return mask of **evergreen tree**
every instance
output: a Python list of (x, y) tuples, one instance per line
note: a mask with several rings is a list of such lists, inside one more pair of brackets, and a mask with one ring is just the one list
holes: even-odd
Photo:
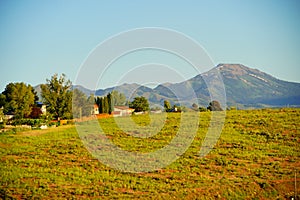
[(110, 92), (107, 96), (108, 106), (108, 113), (111, 114), (113, 110), (113, 105), (114, 107), (113, 102), (112, 95)]
[(103, 113), (109, 113), (109, 105), (107, 96), (103, 97)]
[(98, 103), (97, 103), (99, 107), (99, 112), (100, 114), (103, 113), (103, 98), (101, 97), (97, 97), (97, 99)]

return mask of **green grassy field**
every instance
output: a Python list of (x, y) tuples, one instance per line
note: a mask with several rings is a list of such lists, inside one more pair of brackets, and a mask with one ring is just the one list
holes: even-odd
[[(177, 160), (165, 168), (153, 172), (133, 173), (127, 173), (110, 168), (91, 156), (84, 146), (77, 133), (75, 126), (62, 126), (45, 130), (37, 130), (17, 133), (9, 132), (0, 133), (0, 197), (4, 198), (29, 199), (65, 199), (80, 198), (109, 199), (116, 198), (129, 199), (133, 198), (152, 199), (288, 199), (294, 198), (295, 186), (295, 173), (297, 183), (296, 190), (299, 199), (300, 189), (300, 109), (264, 109), (266, 110), (232, 111), (227, 112), (224, 127), (220, 138), (212, 151), (203, 158), (199, 157), (199, 151), (209, 125), (210, 113), (201, 113), (199, 127), (197, 134), (188, 150)], [(100, 123), (110, 140), (121, 148), (134, 152), (145, 152), (154, 151), (161, 148), (170, 142), (177, 132), (180, 114), (176, 113), (170, 113), (167, 118), (166, 123), (157, 135), (147, 138), (138, 138), (125, 133), (115, 125), (113, 118), (100, 119)], [(149, 124), (149, 116), (132, 116), (133, 121), (141, 126)], [(160, 114), (153, 117), (159, 118)]]

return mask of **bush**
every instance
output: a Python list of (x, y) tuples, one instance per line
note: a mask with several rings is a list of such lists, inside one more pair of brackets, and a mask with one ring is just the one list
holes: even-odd
[(17, 119), (13, 120), (11, 124), (15, 126), (18, 125), (28, 125), (34, 127), (38, 127), (46, 122), (44, 121), (46, 120), (40, 119), (33, 119), (24, 118), (20, 119)]
[(208, 110), (213, 111), (223, 111), (223, 109), (221, 107), (220, 103), (217, 101), (214, 100), (210, 102), (208, 107), (207, 108)]
[(208, 110), (204, 107), (199, 107), (199, 111), (202, 112), (206, 112)]
[(74, 125), (75, 124), (73, 120), (68, 120), (67, 123), (67, 125)]

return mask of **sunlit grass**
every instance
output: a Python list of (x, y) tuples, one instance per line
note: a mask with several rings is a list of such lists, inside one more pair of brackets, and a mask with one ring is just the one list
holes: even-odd
[[(237, 199), (250, 199), (255, 198), (262, 199), (291, 198), (294, 194), (294, 182), (295, 170), (300, 175), (300, 153), (299, 149), (300, 135), (300, 109), (268, 109), (266, 110), (240, 111), (231, 111), (227, 112), (225, 123), (221, 136), (213, 150), (204, 158), (199, 158), (199, 151), (209, 125), (210, 113), (201, 113), (198, 131), (189, 149), (177, 161), (162, 169), (154, 172), (142, 173), (124, 173), (106, 166), (91, 156), (78, 136), (75, 126), (66, 127), (62, 126), (54, 129), (4, 134), (0, 133), (0, 197), (13, 197), (19, 199), (35, 198), (39, 199), (76, 198), (92, 198), (99, 199), (124, 198), (175, 199), (192, 198), (210, 199), (214, 198)], [(180, 119), (180, 113), (172, 113), (167, 116), (153, 115), (157, 120), (157, 127), (160, 119), (164, 123), (158, 133), (147, 138), (136, 137), (126, 132), (116, 125), (125, 119), (120, 118), (117, 123), (114, 118), (100, 119), (100, 125), (111, 141), (123, 149), (135, 152), (147, 152), (154, 151), (166, 145), (173, 139), (177, 132)], [(152, 123), (148, 115), (131, 117), (133, 122), (141, 126), (148, 126)], [(139, 130), (132, 134), (140, 134)], [(300, 194), (299, 188), (296, 193)]]

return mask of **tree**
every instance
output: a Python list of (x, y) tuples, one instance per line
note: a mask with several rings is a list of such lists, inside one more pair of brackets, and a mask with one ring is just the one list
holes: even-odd
[(6, 97), (2, 92), (0, 95), (0, 107), (1, 109), (3, 106), (3, 109), (6, 103)]
[(111, 114), (113, 112), (114, 108), (114, 102), (112, 93), (108, 93), (107, 96), (101, 97), (97, 97), (95, 100), (95, 101), (99, 108), (99, 113), (106, 113)]
[(109, 105), (107, 96), (104, 97), (102, 102), (104, 103), (102, 103), (103, 109), (103, 113), (109, 113)]
[(111, 114), (113, 110), (113, 98), (111, 93), (110, 92), (107, 96), (108, 106), (108, 113)]
[(22, 82), (20, 83), (9, 83), (6, 87), (1, 96), (1, 104), (4, 104), (4, 113), (10, 112), (14, 114), (16, 118), (20, 118), (27, 117), (30, 115), (34, 101), (35, 96), (33, 92), (32, 93), (33, 89), (31, 85), (26, 85), (26, 84)]
[(72, 105), (73, 117), (76, 118), (80, 118), (84, 116), (89, 116), (91, 115), (91, 111), (93, 108), (94, 100), (94, 96), (92, 95), (89, 97), (88, 97), (81, 91), (77, 89), (75, 89), (73, 90)]
[(208, 110), (213, 111), (223, 111), (223, 109), (221, 107), (220, 103), (218, 101), (214, 100), (210, 102), (208, 107), (207, 108)]
[(65, 74), (62, 74), (59, 78), (57, 74), (54, 74), (51, 78), (51, 80), (47, 79), (47, 83), (41, 85), (41, 95), (45, 104), (47, 104), (47, 108), (49, 113), (53, 115), (56, 119), (68, 119), (72, 117), (72, 91), (70, 90), (71, 86), (71, 82), (70, 80), (66, 80), (66, 78)]
[(4, 124), (5, 125), (6, 124), (5, 117), (3, 111), (4, 108), (1, 106), (0, 109), (0, 129), (4, 128), (3, 125)]
[(164, 107), (166, 112), (169, 112), (171, 109), (171, 105), (169, 101), (165, 100), (164, 103)]
[(96, 101), (96, 105), (97, 104), (99, 109), (99, 113), (103, 113), (103, 98), (101, 97), (97, 97), (95, 101)]
[(34, 95), (34, 101), (35, 103), (39, 101), (39, 97), (38, 97), (37, 93), (34, 88), (32, 88), (32, 92)]
[(129, 107), (135, 109), (135, 113), (136, 112), (148, 111), (149, 109), (149, 105), (148, 101), (145, 97), (141, 96), (142, 97), (135, 97), (133, 101), (131, 103), (130, 101)]
[(199, 108), (197, 104), (195, 103), (192, 104), (192, 109), (195, 111), (199, 111)]
[(199, 107), (199, 111), (202, 112), (206, 112), (207, 110), (207, 108), (203, 107)]
[(122, 106), (126, 104), (126, 96), (122, 93), (117, 92), (119, 91), (114, 90), (111, 92), (113, 105), (115, 105)]
[(41, 117), (40, 116), (44, 113), (42, 113), (41, 108), (37, 107), (38, 106), (33, 106), (29, 117), (33, 119), (37, 119)]

